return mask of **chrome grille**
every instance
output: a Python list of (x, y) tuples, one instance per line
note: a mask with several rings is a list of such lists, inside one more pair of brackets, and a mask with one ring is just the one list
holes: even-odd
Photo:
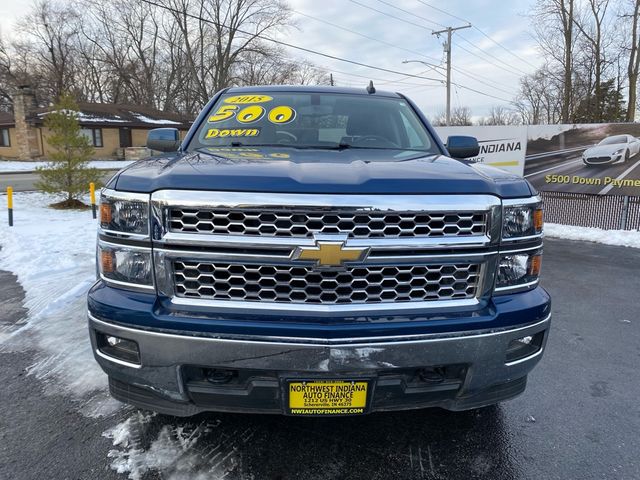
[(256, 301), (308, 304), (345, 304), (449, 300), (474, 298), (479, 284), (480, 264), (468, 264), (381, 266), (361, 266), (327, 270), (310, 267), (285, 265), (252, 265), (231, 263), (175, 260), (173, 266), (175, 292), (178, 297), (219, 300)]
[(457, 213), (442, 212), (396, 211), (329, 210), (304, 210), (290, 209), (284, 210), (244, 209), (218, 209), (178, 208), (169, 208), (168, 217), (169, 230), (178, 233), (190, 233), (310, 238), (315, 234), (345, 234), (350, 238), (446, 237), (482, 235), (486, 233), (486, 213), (469, 212)]

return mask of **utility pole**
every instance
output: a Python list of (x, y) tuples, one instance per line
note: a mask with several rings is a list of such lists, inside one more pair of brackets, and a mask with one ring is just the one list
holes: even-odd
[(447, 39), (444, 45), (447, 58), (447, 75), (446, 86), (447, 90), (446, 111), (446, 125), (449, 126), (451, 121), (451, 72), (452, 32), (463, 29), (469, 28), (473, 25), (469, 24), (465, 26), (455, 27), (447, 27), (446, 29), (438, 31), (433, 31), (432, 34), (438, 37), (443, 33), (447, 33)]

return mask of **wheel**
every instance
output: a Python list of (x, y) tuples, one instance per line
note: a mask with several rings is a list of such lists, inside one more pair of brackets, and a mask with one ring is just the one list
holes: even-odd
[(629, 161), (630, 157), (630, 152), (628, 149), (625, 154), (625, 163), (627, 163)]

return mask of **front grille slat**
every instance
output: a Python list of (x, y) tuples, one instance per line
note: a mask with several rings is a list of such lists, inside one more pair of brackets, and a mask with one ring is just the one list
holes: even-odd
[(467, 264), (380, 266), (365, 265), (340, 269), (316, 269), (310, 266), (280, 265), (255, 265), (207, 261), (175, 260), (173, 264), (173, 276), (177, 297), (232, 301), (258, 301), (301, 304), (365, 304), (390, 302), (433, 301), (463, 299), (470, 299), (476, 296), (480, 275), (480, 264)]
[(324, 211), (298, 210), (216, 209), (173, 207), (168, 210), (168, 224), (170, 232), (298, 238), (311, 238), (316, 234), (345, 234), (350, 238), (395, 238), (418, 237), (450, 237), (484, 235), (487, 230), (487, 213), (469, 212), (456, 213), (442, 212), (362, 211), (345, 209)]

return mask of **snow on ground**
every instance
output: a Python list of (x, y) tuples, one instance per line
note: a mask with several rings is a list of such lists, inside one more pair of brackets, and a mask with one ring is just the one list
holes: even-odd
[[(194, 421), (189, 419), (176, 419), (170, 424), (153, 414), (136, 412), (123, 422), (104, 432), (103, 436), (111, 440), (115, 448), (107, 455), (112, 459), (111, 468), (118, 473), (128, 474), (130, 480), (141, 480), (150, 471), (162, 471), (162, 478), (169, 480), (213, 480), (225, 478), (237, 465), (236, 451), (240, 445), (247, 443), (255, 433), (250, 427), (240, 431), (233, 430), (233, 436), (225, 432), (221, 420), (212, 418), (199, 419)], [(148, 430), (159, 429), (152, 439), (147, 438)]]
[[(28, 372), (42, 381), (48, 394), (63, 394), (74, 400), (82, 413), (89, 416), (106, 415), (118, 411), (122, 405), (108, 396), (106, 376), (93, 359), (86, 324), (86, 292), (95, 280), (94, 260), (96, 235), (96, 222), (89, 211), (60, 211), (47, 208), (56, 198), (42, 193), (17, 193), (14, 197), (14, 227), (0, 226), (0, 269), (14, 272), (25, 291), (25, 306), (28, 310), (28, 318), (18, 325), (0, 330), (0, 351), (35, 351), (35, 360)], [(121, 422), (103, 433), (115, 446), (109, 453), (112, 470), (126, 474), (133, 480), (142, 479), (150, 472), (159, 472), (167, 480), (206, 479), (225, 478), (243, 459), (236, 454), (242, 445), (248, 443), (256, 432), (251, 428), (236, 428), (210, 416), (197, 419), (174, 419), (134, 410)], [(547, 224), (547, 236), (593, 241), (617, 245), (640, 247), (640, 232), (607, 231)], [(0, 195), (0, 202), (4, 209), (5, 201)]]
[(35, 362), (29, 369), (30, 374), (43, 381), (47, 393), (57, 394), (64, 393), (80, 403), (87, 415), (109, 414), (120, 406), (108, 396), (106, 375), (102, 372), (93, 358), (88, 338), (86, 319), (86, 293), (95, 280), (94, 262), (96, 237), (96, 221), (92, 219), (91, 211), (62, 211), (46, 208), (56, 197), (41, 193), (16, 193), (14, 197), (14, 226), (10, 228), (3, 224), (0, 230), (0, 269), (14, 272), (25, 291), (25, 306), (28, 310), (28, 317), (22, 324), (0, 331), (0, 348), (9, 351), (35, 351)]
[[(0, 173), (35, 171), (37, 167), (42, 167), (48, 165), (48, 162), (40, 161), (34, 162), (8, 161), (0, 160)], [(89, 166), (95, 168), (109, 170), (116, 170), (121, 169), (135, 162), (133, 161), (124, 161), (102, 160), (89, 161)]]
[[(67, 395), (83, 414), (92, 417), (132, 411), (125, 420), (103, 434), (113, 442), (114, 448), (109, 454), (112, 469), (134, 480), (143, 478), (146, 472), (159, 471), (166, 480), (211, 480), (223, 478), (235, 467), (237, 443), (248, 442), (251, 432), (240, 432), (236, 435), (223, 434), (216, 429), (220, 422), (215, 420), (186, 422), (168, 417), (157, 420), (157, 416), (127, 408), (109, 396), (106, 376), (94, 360), (88, 336), (86, 313), (86, 293), (95, 280), (95, 249), (97, 224), (89, 211), (61, 211), (47, 208), (57, 197), (41, 193), (15, 193), (14, 198), (14, 227), (0, 226), (0, 269), (14, 272), (25, 291), (25, 306), (28, 310), (28, 317), (18, 325), (0, 328), (0, 351), (28, 351), (34, 353), (34, 362), (27, 371), (42, 382), (48, 395)], [(5, 208), (5, 197), (0, 194), (0, 207)]]
[(593, 242), (610, 245), (640, 248), (640, 231), (610, 230), (605, 230), (596, 228), (581, 227), (547, 223), (545, 225), (545, 235), (549, 237)]

